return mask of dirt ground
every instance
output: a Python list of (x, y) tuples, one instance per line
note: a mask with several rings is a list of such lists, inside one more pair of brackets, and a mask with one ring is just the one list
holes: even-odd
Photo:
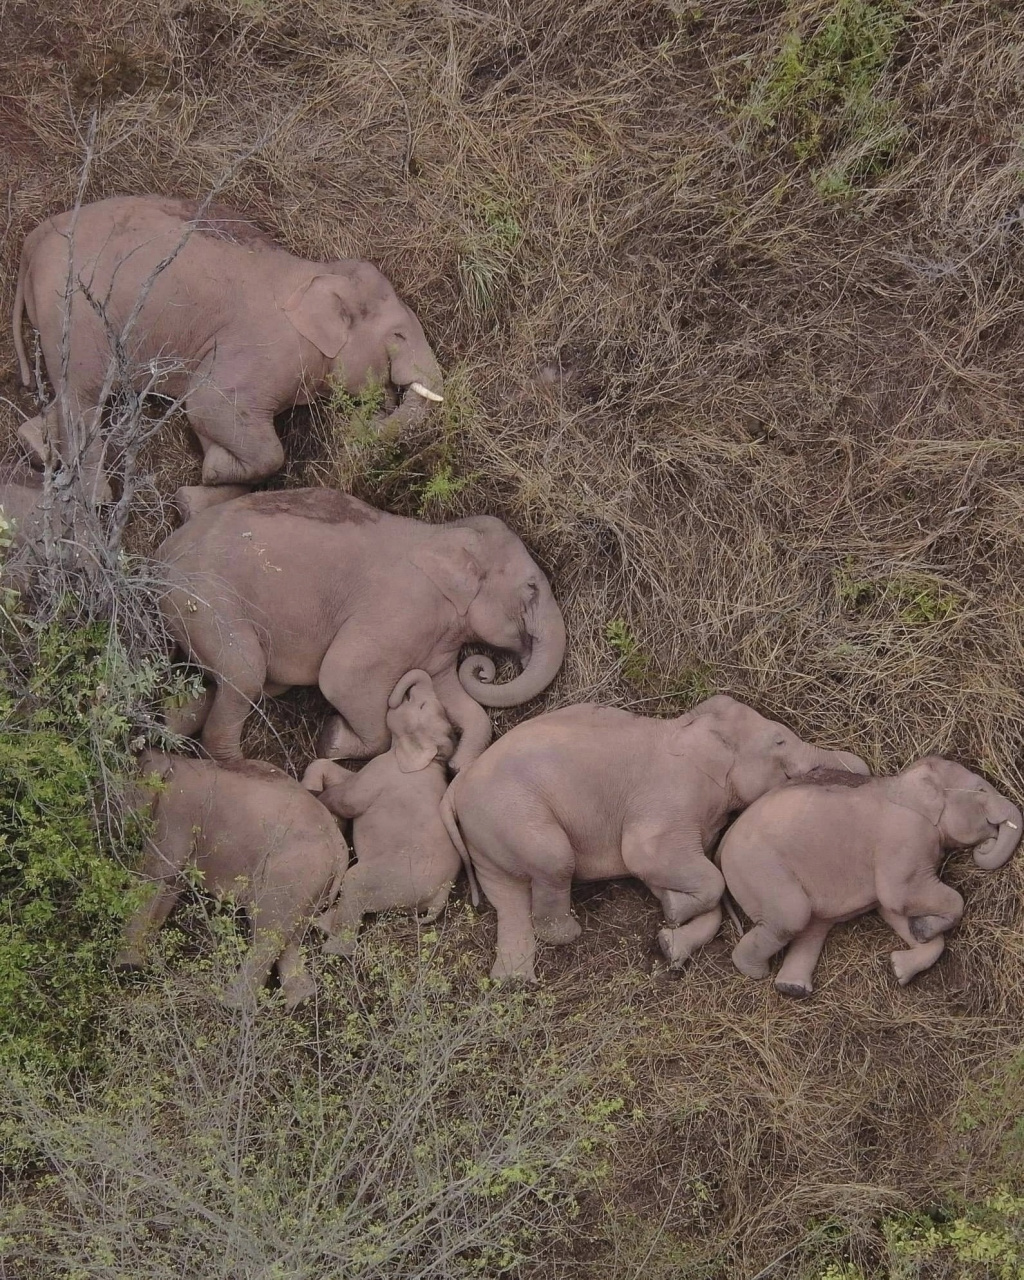
[[(571, 640), (563, 672), (543, 698), (499, 722), (590, 699), (651, 713), (679, 712), (710, 690), (735, 694), (823, 745), (853, 750), (884, 771), (937, 751), (978, 769), (1020, 804), (1024, 710), (1024, 434), (1020, 426), (1024, 360), (1024, 12), (1005, 2), (585, 0), (339, 1), (0, 0), (0, 149), (5, 167), (0, 311), (10, 313), (21, 238), (40, 218), (73, 202), (92, 117), (97, 127), (85, 198), (150, 191), (195, 198), (220, 183), (219, 199), (249, 211), (294, 251), (316, 258), (364, 257), (379, 265), (419, 316), (447, 375), (445, 410), (395, 450), (356, 443), (322, 406), (282, 423), (291, 461), (281, 484), (338, 483), (391, 510), (437, 518), (486, 510), (510, 522), (551, 575)], [(656, 906), (638, 886), (611, 883), (578, 894), (585, 935), (573, 948), (542, 953), (540, 969), (564, 1009), (620, 1024), (638, 1113), (618, 1148), (606, 1197), (584, 1205), (578, 1252), (556, 1274), (592, 1277), (805, 1275), (803, 1242), (850, 1234), (852, 1254), (870, 1264), (882, 1213), (983, 1191), (1008, 1177), (1006, 1074), (1020, 1053), (1024, 1006), (1024, 858), (989, 876), (958, 857), (947, 877), (967, 897), (967, 915), (938, 966), (902, 991), (887, 968), (894, 939), (872, 919), (831, 936), (811, 1001), (791, 1003), (732, 969), (730, 926), (678, 979), (662, 973), (653, 953)], [(249, 749), (301, 769), (310, 756), (319, 703), (308, 693), (290, 695), (250, 725)], [(18, 386), (8, 330), (0, 334), (0, 435), (7, 441), (32, 401)], [(164, 493), (199, 472), (185, 432), (171, 429), (152, 455)], [(478, 928), (483, 968), (494, 919), (486, 913)]]

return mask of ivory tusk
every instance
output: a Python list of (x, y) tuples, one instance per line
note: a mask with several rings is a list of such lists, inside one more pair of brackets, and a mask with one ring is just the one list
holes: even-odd
[(409, 384), (409, 390), (415, 392), (430, 401), (438, 403), (443, 402), (444, 397), (434, 392), (426, 387), (422, 384), (414, 381)]
[(1011, 829), (1016, 831), (1018, 828), (1017, 824), (1016, 824), (1011, 821), (1007, 820), (1006, 825)]

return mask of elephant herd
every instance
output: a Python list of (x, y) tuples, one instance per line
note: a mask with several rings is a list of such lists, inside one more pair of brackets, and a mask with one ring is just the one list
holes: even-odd
[[(938, 876), (946, 850), (972, 847), (977, 866), (997, 869), (1021, 839), (1021, 812), (982, 778), (947, 760), (927, 756), (893, 777), (875, 777), (856, 755), (822, 749), (721, 693), (670, 720), (597, 705), (570, 706), (523, 721), (494, 743), (487, 707), (514, 707), (539, 695), (559, 673), (567, 643), (562, 615), (546, 576), (508, 525), (486, 514), (438, 525), (396, 516), (329, 488), (249, 492), (285, 461), (273, 416), (337, 387), (354, 396), (378, 387), (386, 414), (381, 430), (400, 432), (444, 399), (441, 372), (418, 321), (375, 267), (356, 261), (307, 262), (286, 252), (242, 213), (157, 196), (105, 200), (50, 218), (26, 238), (15, 299), (14, 336), (24, 384), (33, 382), (21, 325), (28, 315), (55, 398), (19, 430), (34, 467), (62, 468), (74, 450), (89, 502), (110, 501), (112, 472), (103, 428), (104, 400), (125, 381), (178, 399), (203, 450), (202, 484), (177, 491), (182, 523), (157, 550), (163, 615), (181, 656), (204, 670), (205, 694), (165, 715), (170, 729), (201, 740), (193, 755), (143, 752), (127, 803), (147, 815), (146, 899), (127, 927), (117, 965), (138, 968), (194, 865), (210, 890), (245, 903), (254, 928), (251, 949), (224, 1000), (249, 1005), (275, 966), (287, 1007), (314, 994), (299, 942), (311, 920), (326, 936), (325, 951), (351, 955), (364, 913), (399, 908), (436, 918), (464, 867), (475, 903), (480, 888), (498, 913), (493, 977), (533, 979), (536, 943), (568, 944), (581, 932), (572, 910), (572, 882), (638, 877), (660, 901), (665, 923), (657, 938), (669, 966), (678, 969), (719, 931), (726, 890), (751, 921), (732, 953), (738, 970), (759, 979), (785, 949), (775, 986), (787, 996), (808, 996), (825, 937), (834, 924), (877, 909), (906, 945), (891, 957), (901, 985), (936, 961), (965, 904)], [(243, 723), (260, 698), (315, 684), (334, 708), (301, 781), (266, 762), (242, 759)], [(39, 538), (39, 472), (20, 469), (0, 483), (1, 510), (29, 558)], [(499, 684), (488, 656), (459, 657), (466, 644), (500, 650), (520, 660), (521, 674)], [(356, 772), (336, 762), (366, 760)]]

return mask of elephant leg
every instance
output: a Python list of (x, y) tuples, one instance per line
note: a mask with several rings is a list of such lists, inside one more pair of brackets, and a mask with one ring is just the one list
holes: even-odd
[(456, 672), (452, 669), (434, 679), (434, 688), (449, 720), (460, 733), (459, 742), (450, 762), (452, 772), (458, 772), (483, 753), (492, 740), (493, 730), (490, 718), (486, 710), (472, 698), (459, 682)]
[[(706, 911), (700, 912), (681, 926), (668, 926), (661, 929), (658, 935), (658, 943), (668, 962), (669, 968), (675, 970), (683, 967), (696, 950), (707, 944), (715, 937), (722, 923), (722, 909), (717, 905)], [(664, 891), (660, 896), (664, 902), (670, 891)], [(670, 910), (666, 907), (666, 917), (671, 918)]]
[(202, 382), (189, 391), (184, 409), (204, 451), (202, 483), (209, 486), (254, 484), (276, 473), (284, 464), (284, 450), (275, 431), (272, 412), (238, 400), (238, 392), (222, 390), (208, 382)]
[(182, 486), (177, 489), (172, 500), (182, 522), (186, 522), (214, 505), (218, 505), (249, 493), (251, 487), (243, 485), (223, 485), (215, 487), (201, 486)]
[(316, 985), (305, 965), (299, 945), (294, 939), (286, 945), (277, 962), (277, 969), (285, 1006), (290, 1011), (316, 995)]
[(536, 946), (531, 911), (531, 887), (528, 881), (515, 879), (484, 862), (474, 859), (474, 866), (480, 887), (496, 910), (498, 918), (496, 957), (491, 970), (491, 977), (496, 980), (521, 978), (531, 982), (536, 980), (534, 965)]
[(775, 980), (775, 987), (781, 994), (796, 998), (808, 997), (813, 991), (813, 974), (831, 926), (830, 922), (815, 920), (790, 943), (780, 970)]
[(706, 856), (699, 838), (683, 837), (673, 830), (655, 832), (631, 830), (624, 833), (622, 848), (623, 862), (632, 874), (642, 880), (661, 902), (667, 925), (658, 933), (658, 943), (671, 968), (680, 969), (696, 950), (714, 936), (721, 924), (720, 900), (725, 887), (723, 875)]
[(179, 875), (189, 862), (193, 843), (193, 831), (191, 822), (169, 822), (165, 814), (158, 809), (153, 837), (149, 841), (141, 875), (151, 883), (148, 896), (135, 912), (125, 928), (123, 944), (113, 961), (115, 969), (136, 969), (144, 966), (148, 942), (164, 923), (175, 905), (180, 893)]
[(173, 706), (168, 702), (164, 704), (163, 714), (165, 725), (174, 733), (184, 737), (193, 737), (201, 731), (207, 720), (216, 694), (216, 685), (207, 681), (202, 694), (178, 706)]
[(928, 887), (913, 900), (903, 903), (903, 913), (909, 920), (911, 932), (916, 942), (928, 942), (937, 935), (953, 928), (962, 918), (964, 907), (963, 899), (959, 893), (936, 878)]
[(421, 924), (428, 924), (433, 922), (442, 914), (446, 907), (451, 891), (454, 886), (454, 880), (446, 880), (429, 899), (418, 919)]
[(216, 691), (202, 731), (201, 740), (211, 758), (217, 761), (231, 761), (243, 759), (241, 739), (245, 721), (258, 700), (262, 691), (262, 685), (253, 680), (240, 687), (218, 680)]
[(905, 986), (921, 972), (934, 965), (945, 949), (945, 939), (941, 933), (926, 942), (920, 942), (914, 935), (910, 921), (906, 916), (880, 906), (879, 911), (882, 917), (898, 936), (908, 944), (909, 949), (893, 951), (890, 957), (893, 970), (900, 986)]
[(148, 942), (163, 925), (176, 904), (180, 891), (176, 883), (163, 881), (155, 885), (148, 899), (134, 914), (125, 929), (123, 945), (114, 957), (113, 965), (116, 970), (129, 971), (144, 968)]
[(387, 697), (394, 683), (383, 689), (380, 677), (372, 677), (373, 669), (380, 664), (380, 645), (386, 642), (386, 632), (375, 638), (373, 655), (366, 657), (361, 653), (353, 653), (353, 641), (342, 629), (329, 648), (321, 664), (318, 681), (322, 693), (340, 714), (327, 719), (317, 744), (317, 755), (329, 759), (349, 759), (371, 757), (387, 751), (390, 745), (390, 732), (386, 725)]
[(571, 874), (568, 878), (559, 880), (535, 878), (531, 883), (532, 913), (535, 934), (541, 940), (552, 945), (563, 945), (575, 941), (582, 932), (582, 927), (572, 913)]
[(354, 954), (363, 916), (369, 908), (369, 874), (365, 863), (356, 862), (343, 877), (340, 890), (334, 906), (323, 921), (323, 927), (328, 936), (323, 946), (324, 953), (350, 957)]
[(782, 928), (779, 924), (758, 923), (744, 935), (732, 952), (732, 959), (736, 968), (747, 977), (761, 979), (768, 976), (771, 959), (789, 943), (799, 930)]
[(248, 1008), (255, 1004), (260, 990), (265, 984), (274, 966), (286, 945), (286, 936), (281, 929), (258, 926), (248, 953), (232, 983), (221, 996), (221, 1003), (230, 1008)]

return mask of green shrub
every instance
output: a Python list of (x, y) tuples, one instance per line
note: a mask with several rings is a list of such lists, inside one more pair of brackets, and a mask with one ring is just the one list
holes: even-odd
[(880, 80), (890, 63), (896, 42), (906, 23), (905, 6), (900, 0), (836, 0), (810, 30), (801, 27), (794, 8), (790, 28), (767, 70), (752, 88), (740, 114), (765, 130), (782, 130), (796, 160), (813, 162), (812, 181), (824, 199), (848, 195), (856, 182), (881, 171), (891, 162), (905, 134), (896, 103), (880, 91)]
[(626, 1109), (602, 1059), (601, 1036), (557, 1033), (551, 996), (496, 988), (475, 976), (479, 957), (442, 953), (433, 930), (400, 944), (386, 929), (370, 929), (362, 938), (357, 962), (331, 961), (320, 975), (321, 999), (313, 1017), (298, 1020), (279, 1016), (269, 992), (255, 1017), (227, 1015), (209, 996), (211, 981), (235, 957), (207, 952), (191, 968), (175, 959), (175, 974), (125, 994), (109, 1021), (107, 1079), (84, 1086), (75, 1098), (15, 1080), (0, 1103), (36, 1148), (46, 1153), (53, 1173), (33, 1184), (8, 1228), (8, 1259), (24, 1277), (119, 1277), (146, 1280), (215, 1273), (224, 1276), (288, 1276), (290, 1280), (497, 1277), (517, 1272), (528, 1257), (535, 1264), (573, 1229), (580, 1193), (604, 1180), (608, 1152)]

